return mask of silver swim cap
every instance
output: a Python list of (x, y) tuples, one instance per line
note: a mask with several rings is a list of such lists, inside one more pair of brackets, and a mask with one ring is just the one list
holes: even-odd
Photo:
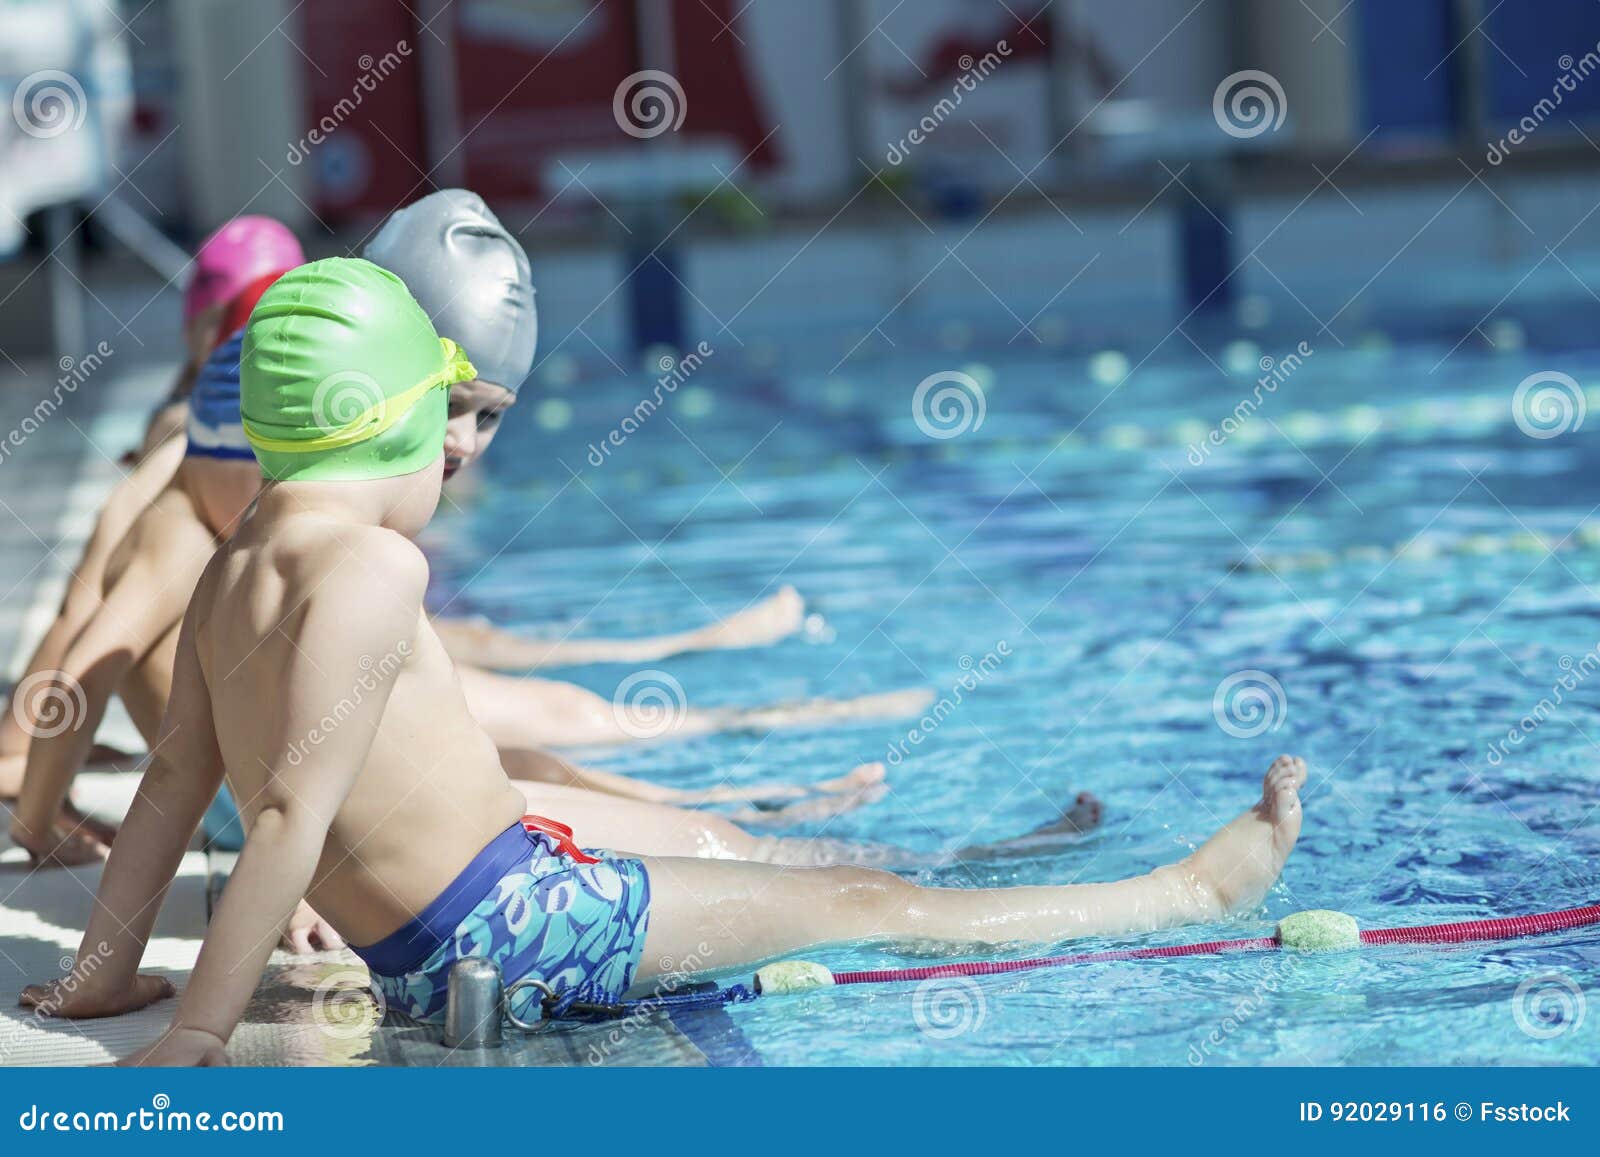
[(531, 368), (537, 342), (537, 313), (529, 259), (518, 241), (508, 233), (480, 197), (464, 189), (444, 189), (393, 213), (364, 251), (364, 258), (398, 275), (434, 323), (437, 333), (458, 343), (478, 369), (480, 379), (517, 392)]

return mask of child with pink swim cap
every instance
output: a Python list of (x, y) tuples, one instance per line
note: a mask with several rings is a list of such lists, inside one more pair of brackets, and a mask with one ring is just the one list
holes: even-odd
[(298, 240), (286, 226), (273, 218), (257, 215), (235, 217), (207, 237), (195, 254), (193, 273), (184, 291), (183, 318), (188, 359), (169, 395), (152, 417), (138, 456), (145, 457), (156, 446), (185, 430), (187, 399), (199, 370), (222, 335), (217, 332), (228, 303), (251, 283), (268, 274), (284, 272), (308, 261)]
[(240, 216), (225, 224), (207, 238), (194, 256), (195, 271), (185, 291), (183, 313), (186, 324), (202, 311), (231, 300), (249, 283), (266, 274), (294, 268), (307, 261), (297, 238), (282, 224), (268, 216)]

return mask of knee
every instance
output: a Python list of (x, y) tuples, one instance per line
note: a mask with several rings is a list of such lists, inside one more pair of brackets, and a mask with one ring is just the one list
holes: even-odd
[(687, 812), (696, 818), (695, 849), (693, 854), (698, 858), (755, 861), (763, 861), (763, 841), (723, 817), (708, 813)]
[(115, 694), (121, 682), (134, 665), (134, 657), (131, 648), (121, 644), (107, 646), (98, 640), (82, 640), (68, 649), (56, 674), (58, 682), (78, 689), (75, 694), (87, 696), (91, 699), (108, 699)]
[(913, 907), (917, 888), (893, 873), (875, 869), (849, 867), (826, 869), (835, 880), (832, 908), (835, 915), (851, 918), (869, 930), (896, 931), (902, 919)]

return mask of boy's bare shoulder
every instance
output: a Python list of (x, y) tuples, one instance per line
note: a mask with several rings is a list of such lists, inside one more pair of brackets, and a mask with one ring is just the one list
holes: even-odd
[(420, 549), (404, 536), (384, 528), (343, 523), (309, 517), (284, 524), (274, 536), (272, 551), (277, 568), (293, 586), (306, 592), (306, 609), (321, 607), (360, 609), (364, 615), (374, 615), (393, 608), (414, 614), (420, 606), (428, 578), (428, 564)]

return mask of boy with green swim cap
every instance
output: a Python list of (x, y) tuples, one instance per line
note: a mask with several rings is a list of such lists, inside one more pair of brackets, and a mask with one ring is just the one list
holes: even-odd
[[(303, 895), (364, 958), (391, 1006), (425, 1020), (443, 1019), (448, 972), (465, 948), (499, 963), (508, 982), (537, 977), (560, 994), (609, 1003), (693, 959), (705, 970), (729, 969), (824, 944), (878, 937), (958, 946), (1119, 934), (1214, 918), (1259, 902), (1299, 836), (1304, 762), (1284, 757), (1268, 771), (1260, 801), (1187, 858), (1141, 877), (1112, 883), (1004, 889), (925, 889), (884, 871), (861, 868), (792, 869), (752, 863), (586, 852), (561, 823), (523, 815), (525, 801), (501, 769), (494, 746), (475, 722), (421, 605), (429, 569), (413, 541), (438, 505), (445, 427), (437, 407), (419, 405), (452, 365), (396, 284), (349, 263), (309, 265), (276, 295), (273, 340), (251, 342), (243, 380), (245, 406), (272, 453), (308, 456), (265, 487), (255, 507), (205, 569), (184, 620), (164, 733), (102, 878), (83, 948), (105, 963), (91, 974), (26, 989), (21, 999), (47, 1016), (116, 1016), (173, 994), (171, 982), (136, 970), (190, 836), (224, 777), (246, 807), (249, 835), (169, 1029), (131, 1063), (226, 1064), (226, 1045), (259, 981), (279, 930)], [(400, 416), (326, 418), (308, 408), (318, 382), (349, 372), (367, 373)], [(525, 987), (517, 1016), (537, 1016), (537, 992)], [(407, 349), (417, 365), (379, 352)]]
[(280, 279), (255, 307), (246, 333), (241, 362), (241, 411), (243, 426), (266, 479), (278, 481), (328, 481), (389, 478), (423, 470), (441, 452), (449, 386), (476, 377), (476, 370), (453, 342), (436, 336), (430, 321), (397, 276), (365, 260), (333, 258), (313, 263)]

